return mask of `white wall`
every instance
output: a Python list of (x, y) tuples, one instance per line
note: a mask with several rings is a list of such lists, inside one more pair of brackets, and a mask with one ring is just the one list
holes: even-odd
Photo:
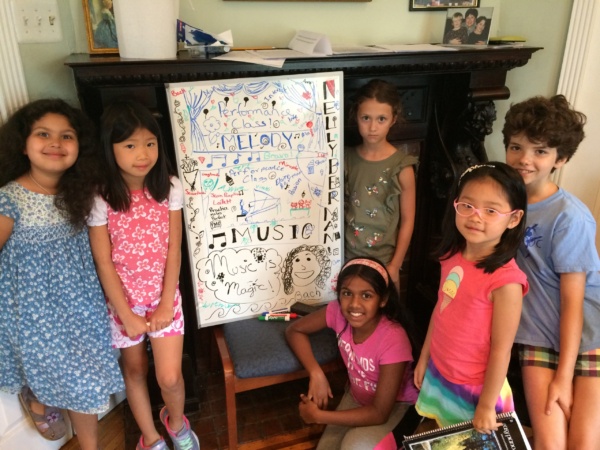
[(527, 45), (537, 47), (543, 47), (543, 49), (535, 53), (529, 63), (524, 67), (515, 69), (509, 72), (507, 78), (507, 85), (511, 92), (511, 97), (507, 100), (495, 102), (497, 111), (497, 119), (494, 125), (494, 132), (486, 141), (486, 147), (490, 159), (504, 161), (505, 157), (501, 131), (504, 121), (504, 117), (511, 103), (519, 102), (535, 95), (551, 96), (556, 93), (566, 39), (568, 30), (572, 1), (558, 0), (502, 0), (502, 5), (498, 33), (502, 35), (520, 35), (527, 38)]

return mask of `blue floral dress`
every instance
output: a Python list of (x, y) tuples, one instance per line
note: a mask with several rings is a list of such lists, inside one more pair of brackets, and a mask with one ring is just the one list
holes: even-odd
[(54, 205), (54, 196), (34, 193), (13, 181), (0, 188), (0, 214), (15, 220), (12, 233), (0, 252), (0, 389), (13, 393), (18, 392), (23, 385), (28, 385), (43, 404), (84, 413), (98, 413), (107, 409), (110, 394), (123, 390), (124, 385), (116, 357), (111, 348), (106, 304), (95, 270), (90, 248), (87, 229), (75, 230)]

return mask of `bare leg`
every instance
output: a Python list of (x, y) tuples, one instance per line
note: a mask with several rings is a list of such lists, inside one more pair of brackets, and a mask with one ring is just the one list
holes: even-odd
[(181, 369), (182, 363), (183, 341), (183, 335), (157, 338), (151, 338), (152, 347), (156, 371), (156, 377), (161, 390), (162, 397), (169, 413), (169, 427), (172, 431), (177, 432), (183, 427), (183, 414), (185, 399), (185, 387)]
[(143, 437), (144, 445), (149, 446), (159, 440), (160, 436), (155, 427), (152, 415), (147, 383), (148, 363), (148, 359), (146, 351), (146, 343), (143, 342), (135, 346), (121, 349), (121, 353), (123, 361), (123, 374), (125, 383), (128, 402), (133, 415), (141, 431)]
[(559, 407), (555, 406), (549, 416), (545, 412), (546, 404), (548, 393), (548, 386), (553, 379), (555, 374), (554, 370), (546, 368), (531, 366), (524, 366), (522, 370), (524, 388), (528, 410), (532, 425), (534, 450), (566, 450), (567, 436), (567, 423), (565, 415)]
[(600, 408), (597, 407), (600, 403), (600, 377), (588, 377), (576, 376), (574, 383), (574, 395), (572, 413), (569, 425), (568, 446), (569, 449), (588, 450), (597, 449), (600, 442)]
[(68, 413), (72, 424), (77, 434), (77, 437), (81, 450), (98, 450), (98, 416), (95, 414), (87, 414), (75, 412), (69, 410)]

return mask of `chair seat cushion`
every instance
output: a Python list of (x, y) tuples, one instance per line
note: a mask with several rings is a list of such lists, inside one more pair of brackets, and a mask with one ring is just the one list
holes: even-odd
[[(290, 322), (261, 321), (253, 318), (234, 322), (230, 322), (222, 325), (225, 339), (231, 355), (236, 376), (240, 378), (250, 378), (290, 373), (303, 368), (288, 345), (285, 336), (285, 330)], [(318, 362), (322, 365), (332, 361), (339, 356), (336, 337), (334, 331), (328, 328), (310, 336), (312, 350)]]

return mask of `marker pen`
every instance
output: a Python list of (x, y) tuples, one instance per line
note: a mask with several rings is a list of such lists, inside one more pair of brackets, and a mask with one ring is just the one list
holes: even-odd
[(288, 315), (292, 318), (296, 318), (297, 317), (297, 313), (281, 312), (264, 312), (263, 311), (262, 316), (271, 316)]
[(258, 320), (265, 321), (290, 321), (291, 315), (292, 314), (283, 314), (279, 315), (264, 315), (258, 316)]
[(267, 313), (290, 313), (290, 307), (282, 307), (284, 308), (280, 308), (263, 313), (263, 315)]

